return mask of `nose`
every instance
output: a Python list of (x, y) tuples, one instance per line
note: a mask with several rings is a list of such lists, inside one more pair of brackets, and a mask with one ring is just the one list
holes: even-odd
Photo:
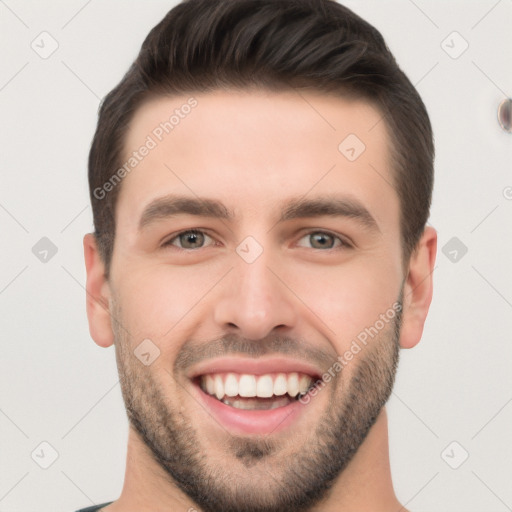
[(227, 279), (223, 284), (220, 296), (216, 296), (216, 303), (214, 311), (214, 317), (216, 324), (225, 330), (235, 331), (245, 338), (254, 340), (263, 339), (275, 329), (283, 330), (294, 326), (297, 319), (297, 312), (294, 301), (294, 295), (286, 284), (286, 280), (279, 276), (279, 271), (269, 267), (269, 262), (264, 253), (257, 260), (251, 263), (247, 263), (241, 259), (235, 263), (235, 268), (228, 274)]

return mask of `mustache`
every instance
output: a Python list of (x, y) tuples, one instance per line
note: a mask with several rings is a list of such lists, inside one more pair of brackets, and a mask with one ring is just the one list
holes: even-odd
[(299, 339), (287, 336), (272, 335), (258, 340), (253, 340), (231, 333), (206, 342), (191, 341), (185, 344), (179, 352), (174, 364), (174, 370), (183, 372), (192, 366), (202, 361), (224, 356), (244, 356), (254, 358), (270, 355), (276, 356), (291, 355), (296, 359), (307, 361), (322, 369), (327, 368), (336, 361), (337, 355), (333, 350), (327, 351), (313, 346), (304, 339)]

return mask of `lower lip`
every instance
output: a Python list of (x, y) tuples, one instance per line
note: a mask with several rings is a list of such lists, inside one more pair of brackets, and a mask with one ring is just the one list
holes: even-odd
[(202, 401), (215, 420), (227, 430), (234, 433), (243, 434), (262, 434), (266, 435), (279, 432), (289, 427), (298, 420), (300, 414), (304, 412), (306, 405), (297, 400), (293, 401), (288, 405), (274, 409), (264, 410), (249, 410), (239, 409), (228, 405), (201, 390), (197, 385), (195, 387), (199, 394)]

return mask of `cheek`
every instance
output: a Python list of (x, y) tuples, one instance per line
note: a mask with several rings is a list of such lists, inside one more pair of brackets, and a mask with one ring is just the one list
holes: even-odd
[(146, 264), (142, 265), (134, 264), (125, 264), (123, 274), (118, 279), (120, 284), (116, 286), (117, 293), (122, 298), (121, 303), (124, 320), (128, 323), (128, 329), (133, 338), (142, 339), (148, 338), (157, 342), (176, 337), (187, 324), (187, 320), (195, 314), (212, 287), (222, 276), (222, 272), (211, 268), (188, 267), (184, 266), (174, 267), (164, 264)]
[(374, 325), (381, 315), (389, 311), (399, 296), (400, 276), (396, 269), (390, 268), (384, 270), (381, 264), (371, 264), (367, 260), (349, 265), (341, 265), (337, 267), (311, 267), (306, 271), (294, 272), (290, 276), (291, 287), (297, 295), (315, 314), (317, 327), (327, 338), (332, 340), (338, 354), (347, 349), (352, 341), (366, 328)]

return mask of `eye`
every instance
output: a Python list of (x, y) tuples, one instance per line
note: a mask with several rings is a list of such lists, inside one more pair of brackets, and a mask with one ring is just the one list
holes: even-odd
[(201, 231), (197, 230), (188, 230), (180, 233), (165, 242), (162, 246), (169, 246), (171, 245), (176, 246), (181, 249), (186, 249), (190, 250), (197, 249), (204, 247), (207, 241), (214, 241), (207, 234)]
[[(333, 249), (341, 247), (349, 247), (349, 244), (345, 242), (339, 237), (327, 232), (321, 231), (316, 231), (309, 233), (300, 239), (298, 245), (303, 247), (307, 247), (309, 246), (315, 249)], [(300, 242), (306, 240), (305, 244)]]

